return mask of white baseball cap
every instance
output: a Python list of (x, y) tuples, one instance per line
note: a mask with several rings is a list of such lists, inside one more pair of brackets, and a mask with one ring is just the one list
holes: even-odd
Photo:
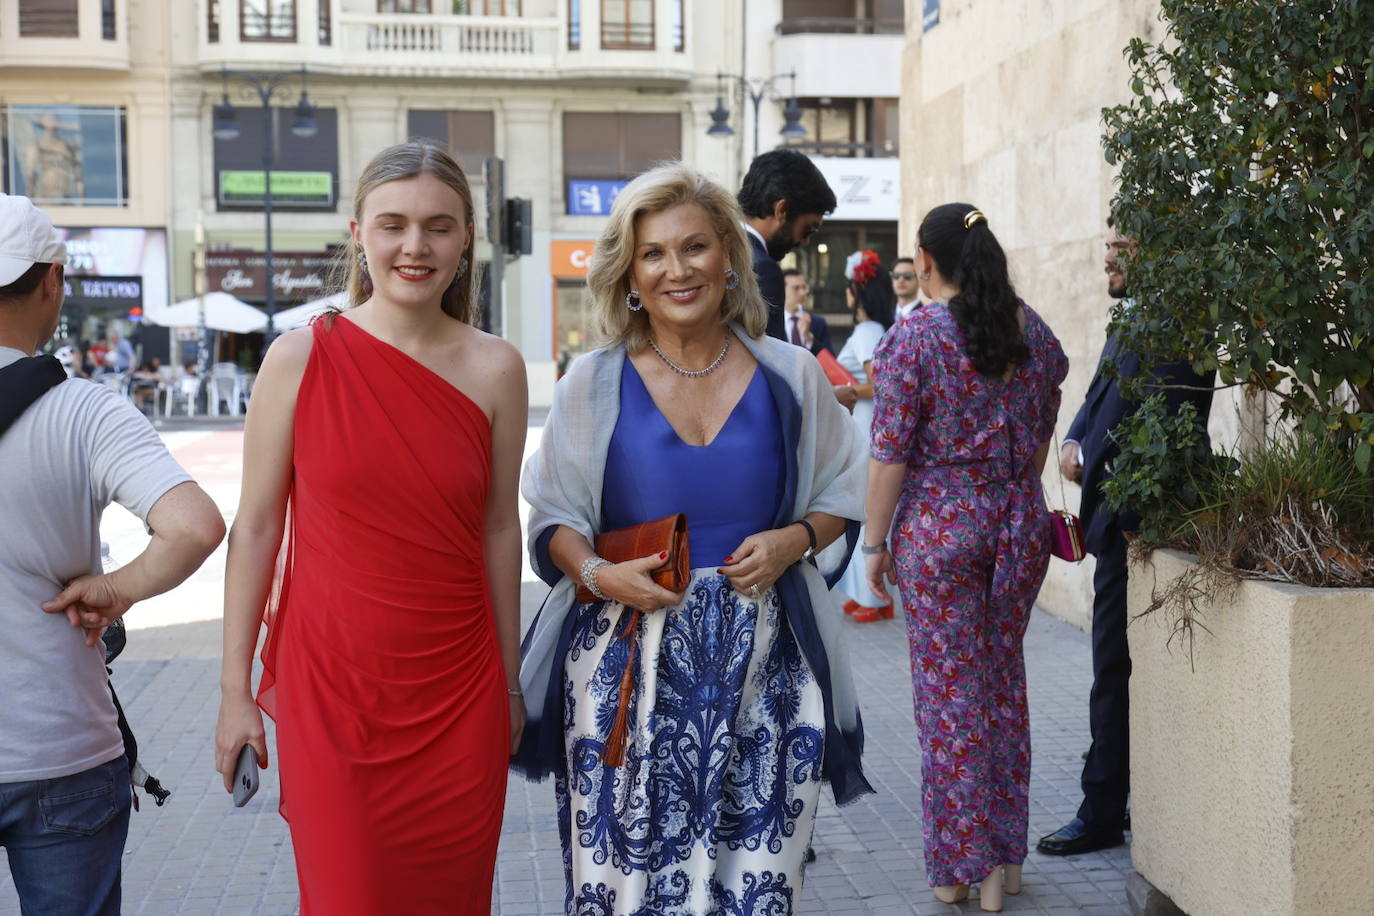
[(14, 282), (36, 263), (67, 263), (67, 252), (64, 240), (54, 227), (49, 217), (26, 197), (0, 194), (0, 286), (6, 286)]

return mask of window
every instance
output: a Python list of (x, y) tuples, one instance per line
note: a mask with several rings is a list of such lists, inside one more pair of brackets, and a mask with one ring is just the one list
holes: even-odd
[(580, 50), (581, 42), (581, 0), (568, 0), (568, 50)]
[(79, 37), (79, 0), (21, 0), (19, 7), (19, 32), (22, 37)]
[(873, 101), (872, 134), (874, 150), (872, 156), (891, 157), (899, 155), (900, 134), (899, 101), (895, 99), (876, 99)]
[(296, 42), (296, 0), (240, 0), (240, 41), (269, 41)]
[(671, 27), (674, 52), (682, 53), (685, 49), (684, 0), (672, 0), (671, 9)]
[(432, 139), (446, 144), (448, 149), (456, 158), (471, 182), (481, 181), (484, 159), (495, 155), (494, 128), (494, 114), (488, 111), (410, 110), (408, 114), (408, 137)]
[(872, 122), (866, 100), (854, 99), (827, 99), (799, 99), (798, 103), (802, 111), (801, 125), (808, 131), (802, 141), (788, 145), (805, 152), (829, 156), (861, 156), (874, 154), (868, 129)]
[(219, 43), (220, 15), (219, 0), (207, 0), (206, 6), (207, 14), (207, 39), (209, 43)]
[(126, 110), (122, 107), (12, 105), (5, 111), (3, 147), (6, 151), (4, 183), (6, 193), (28, 196), (41, 206), (96, 206), (123, 207), (128, 205)]
[(601, 0), (602, 23), (601, 44), (603, 49), (653, 49), (655, 45), (654, 38), (654, 0)]
[(563, 166), (566, 189), (567, 213), (575, 215), (607, 215), (614, 198), (630, 179), (661, 161), (681, 158), (681, 116), (675, 113), (632, 114), (628, 113), (565, 113), (563, 124)]
[(432, 12), (430, 0), (377, 0), (377, 8), (379, 13), (415, 13), (428, 14)]
[(332, 0), (318, 0), (318, 45), (323, 46), (329, 46), (332, 42), (332, 28), (330, 4)]
[(102, 0), (101, 6), (102, 26), (102, 38), (105, 40), (115, 40), (116, 36), (116, 21), (115, 0)]
[[(295, 137), (290, 129), (296, 115), (294, 107), (272, 107), (270, 123), (275, 141), (275, 159), (272, 172), (273, 209), (304, 211), (332, 211), (336, 209), (338, 182), (338, 147), (337, 112), (335, 108), (316, 107), (313, 114), (319, 133), (308, 139)], [(234, 140), (214, 140), (214, 163), (218, 211), (262, 210), (265, 187), (263, 171), (264, 130), (265, 122), (263, 108), (254, 105), (237, 107), (237, 117), (240, 133)]]
[(509, 16), (518, 17), (522, 15), (521, 0), (464, 0), (465, 12), (472, 15), (485, 16)]

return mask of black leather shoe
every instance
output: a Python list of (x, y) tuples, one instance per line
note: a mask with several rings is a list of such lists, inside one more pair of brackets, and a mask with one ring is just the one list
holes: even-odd
[(1064, 856), (1077, 855), (1122, 845), (1124, 841), (1123, 831), (1118, 827), (1114, 829), (1091, 829), (1080, 818), (1075, 818), (1057, 831), (1040, 839), (1036, 848), (1039, 853), (1047, 855)]

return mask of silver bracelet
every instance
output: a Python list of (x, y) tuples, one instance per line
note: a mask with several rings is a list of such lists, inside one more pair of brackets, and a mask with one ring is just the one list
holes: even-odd
[(513, 697), (523, 697), (523, 692), (519, 689), (512, 689), (508, 688), (507, 691), (508, 696)]
[(580, 578), (584, 586), (599, 600), (607, 600), (607, 596), (599, 589), (597, 582), (597, 574), (602, 567), (612, 564), (607, 560), (594, 554), (585, 560), (580, 569)]
[(860, 544), (860, 550), (865, 555), (873, 555), (886, 553), (888, 550), (885, 540), (876, 545)]

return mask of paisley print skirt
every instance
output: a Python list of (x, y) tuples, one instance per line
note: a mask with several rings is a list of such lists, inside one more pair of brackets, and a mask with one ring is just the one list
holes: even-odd
[(800, 899), (803, 857), (811, 839), (821, 781), (824, 732), (823, 696), (799, 649), (772, 588), (757, 602), (734, 591), (714, 569), (697, 569), (682, 605), (640, 617), (625, 763), (619, 767), (604, 766), (599, 756), (615, 719), (621, 679), (629, 657), (629, 639), (622, 637), (624, 608), (618, 604), (580, 607), (565, 665), (566, 775), (557, 779), (561, 839), (568, 882), (568, 916), (739, 916), (793, 913)]

